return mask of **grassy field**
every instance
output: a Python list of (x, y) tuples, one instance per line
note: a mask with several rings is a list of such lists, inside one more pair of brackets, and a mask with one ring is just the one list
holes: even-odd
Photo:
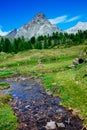
[[(84, 119), (85, 119), (83, 123), (87, 125), (87, 63), (83, 63), (76, 66), (72, 68), (69, 68), (69, 65), (71, 65), (73, 60), (79, 56), (82, 52), (83, 48), (87, 45), (80, 45), (78, 46), (74, 46), (69, 48), (65, 48), (40, 50), (32, 50), (21, 52), (17, 54), (7, 54), (2, 52), (0, 55), (0, 78), (11, 77), (15, 75), (20, 75), (22, 74), (26, 76), (33, 76), (41, 79), (43, 84), (46, 88), (46, 89), (50, 91), (55, 95), (57, 95), (61, 97), (61, 103), (67, 107), (72, 109), (79, 114), (80, 117)], [(12, 110), (10, 109), (6, 106), (5, 110), (8, 111), (8, 108), (10, 112)], [(10, 121), (10, 115), (13, 114), (9, 112), (9, 123)], [(4, 108), (0, 105), (0, 107), (2, 110), (2, 112)], [(0, 123), (2, 122), (1, 117), (0, 115)], [(13, 124), (13, 130), (15, 129)], [(4, 130), (4, 125), (2, 129), (3, 130)], [(12, 121), (15, 123), (15, 120)], [(5, 129), (8, 130), (10, 129)]]
[(2, 94), (1, 90), (0, 93), (0, 130), (16, 130), (17, 126), (16, 124), (17, 122), (17, 118), (14, 114), (11, 107), (7, 104), (10, 99), (11, 99), (10, 95), (7, 94), (7, 95)]
[(0, 82), (0, 90), (2, 90), (10, 87), (8, 83), (4, 82)]

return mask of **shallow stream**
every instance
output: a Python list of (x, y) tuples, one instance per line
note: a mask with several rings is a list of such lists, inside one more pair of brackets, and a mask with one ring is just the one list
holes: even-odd
[[(4, 93), (10, 93), (13, 99), (9, 102), (12, 107), (15, 113), (18, 117), (18, 129), (16, 130), (52, 130), (82, 130), (83, 124), (82, 126), (82, 121), (78, 116), (74, 114), (73, 116), (72, 111), (73, 110), (68, 110), (64, 107), (60, 105), (60, 99), (59, 97), (55, 97), (51, 94), (47, 93), (43, 86), (41, 85), (39, 81), (35, 81), (34, 79), (30, 78), (20, 77), (16, 77), (18, 78), (9, 78), (4, 81), (8, 82), (10, 84), (10, 88), (6, 90), (3, 90)], [(50, 123), (50, 127), (49, 125)], [(83, 130), (85, 130), (84, 128)]]

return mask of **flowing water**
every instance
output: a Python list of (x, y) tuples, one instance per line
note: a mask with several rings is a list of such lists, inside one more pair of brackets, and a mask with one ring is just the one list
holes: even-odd
[[(17, 78), (9, 78), (4, 81), (8, 82), (10, 84), (10, 88), (2, 91), (5, 93), (10, 93), (13, 98), (10, 102), (10, 104), (12, 107), (15, 113), (18, 117), (18, 129), (16, 130), (48, 130), (46, 129), (53, 130), (82, 130), (83, 124), (82, 126), (82, 121), (78, 116), (74, 114), (73, 116), (72, 111), (73, 110), (68, 110), (64, 107), (60, 105), (60, 99), (59, 97), (55, 97), (51, 94), (48, 94), (42, 85), (40, 85), (40, 82), (36, 81), (35, 80), (30, 78), (19, 77)], [(50, 126), (48, 125), (49, 123), (50, 125)]]

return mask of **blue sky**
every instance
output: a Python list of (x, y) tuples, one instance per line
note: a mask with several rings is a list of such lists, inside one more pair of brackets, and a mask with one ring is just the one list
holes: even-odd
[(24, 24), (30, 22), (36, 13), (40, 12), (44, 13), (47, 18), (50, 19), (51, 22), (55, 24), (60, 28), (64, 30), (75, 25), (78, 21), (87, 22), (87, 0), (0, 0), (0, 31), (8, 32), (9, 31), (15, 28), (19, 28), (20, 27)]

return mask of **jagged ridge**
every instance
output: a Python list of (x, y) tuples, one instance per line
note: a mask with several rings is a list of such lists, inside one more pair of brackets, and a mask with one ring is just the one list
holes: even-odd
[(47, 20), (47, 19), (43, 13), (38, 13), (33, 19), (32, 21), (24, 25), (20, 28), (16, 31), (18, 32), (13, 33), (15, 32), (13, 30), (13, 32), (9, 34), (12, 38), (14, 33), (16, 35), (14, 35), (15, 38), (24, 36), (25, 39), (28, 39), (34, 36), (37, 37), (40, 35), (48, 35), (49, 34), (50, 35), (54, 32), (61, 32), (61, 30), (55, 25), (51, 24), (49, 20)]

